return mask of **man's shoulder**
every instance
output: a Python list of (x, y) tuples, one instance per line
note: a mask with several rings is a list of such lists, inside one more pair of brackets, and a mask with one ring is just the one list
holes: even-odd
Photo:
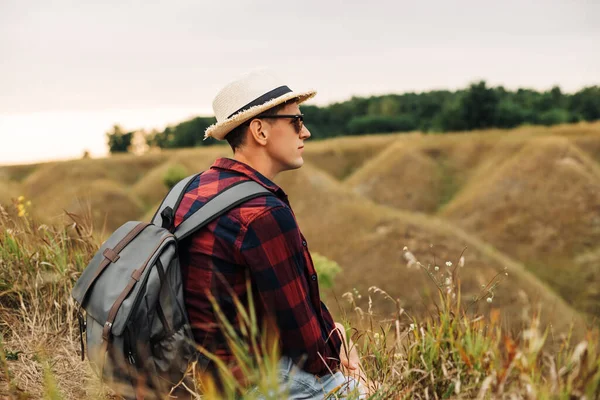
[(275, 210), (289, 210), (288, 205), (283, 201), (274, 195), (272, 196), (263, 196), (255, 198), (246, 202), (239, 207), (233, 210), (234, 214), (243, 226), (247, 226), (265, 214), (271, 213)]
[[(196, 209), (201, 207), (217, 195), (233, 185), (238, 184), (244, 181), (250, 181), (250, 178), (237, 174), (210, 169), (200, 174), (191, 184), (186, 191), (184, 197), (189, 202), (195, 203), (191, 208)], [(274, 194), (254, 198), (245, 202), (239, 206), (234, 208), (225, 214), (229, 218), (237, 220), (242, 226), (246, 226), (259, 216), (273, 209), (284, 207), (289, 208), (287, 204), (281, 199)]]

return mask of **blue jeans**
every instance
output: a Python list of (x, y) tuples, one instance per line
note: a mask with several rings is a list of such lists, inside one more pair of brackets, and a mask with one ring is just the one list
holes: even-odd
[[(295, 365), (290, 358), (283, 356), (279, 363), (278, 371), (281, 393), (276, 398), (286, 398), (292, 400), (310, 400), (333, 399), (365, 399), (367, 396), (363, 385), (352, 378), (344, 376), (341, 372), (337, 372), (318, 377), (299, 368)], [(258, 399), (264, 399), (265, 397), (259, 396)]]

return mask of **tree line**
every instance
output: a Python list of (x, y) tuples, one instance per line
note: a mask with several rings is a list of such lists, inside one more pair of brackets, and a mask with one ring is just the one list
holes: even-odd
[[(547, 92), (521, 88), (513, 91), (500, 87), (489, 87), (484, 80), (470, 84), (468, 88), (456, 91), (440, 90), (418, 93), (391, 94), (367, 97), (353, 97), (349, 100), (322, 107), (311, 105), (304, 105), (300, 108), (305, 116), (305, 124), (310, 130), (313, 138), (324, 139), (339, 136), (418, 131), (426, 133), (439, 133), (491, 128), (512, 128), (526, 124), (548, 126), (558, 124), (600, 120), (600, 86), (589, 86), (573, 94), (563, 93), (557, 85)], [(129, 151), (135, 134), (142, 135), (149, 147), (172, 148), (207, 146), (222, 143), (211, 138), (203, 140), (205, 129), (216, 121), (214, 117), (197, 117), (159, 131), (146, 132), (142, 131), (124, 132), (117, 124), (107, 134), (110, 153)]]

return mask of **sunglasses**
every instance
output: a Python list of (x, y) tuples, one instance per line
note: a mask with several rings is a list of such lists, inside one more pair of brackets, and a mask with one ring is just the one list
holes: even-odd
[(303, 124), (304, 115), (303, 114), (293, 115), (286, 115), (283, 114), (279, 115), (273, 115), (261, 116), (260, 118), (278, 119), (282, 119), (287, 118), (292, 119), (292, 123), (294, 126), (296, 133), (300, 133), (304, 125)]

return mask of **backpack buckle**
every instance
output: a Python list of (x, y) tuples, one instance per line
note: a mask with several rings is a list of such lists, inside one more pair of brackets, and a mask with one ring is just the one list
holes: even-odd
[(172, 208), (168, 206), (161, 211), (162, 224), (162, 228), (166, 229), (170, 231), (174, 225), (174, 213)]

